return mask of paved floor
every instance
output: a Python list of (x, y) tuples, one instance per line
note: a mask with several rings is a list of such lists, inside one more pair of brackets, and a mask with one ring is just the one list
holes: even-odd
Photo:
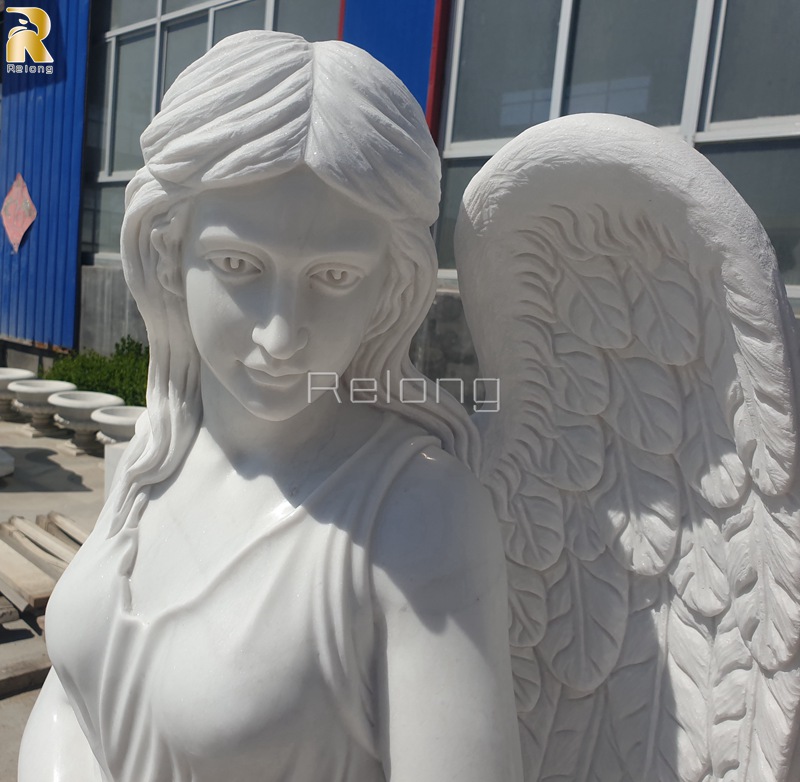
[[(93, 456), (77, 454), (67, 439), (51, 438), (32, 438), (26, 425), (0, 421), (0, 448), (15, 459), (15, 472), (0, 479), (0, 522), (12, 515), (19, 515), (34, 521), (37, 515), (56, 511), (73, 519), (87, 531), (92, 528), (102, 506), (104, 478), (103, 459)], [(38, 692), (36, 689), (0, 698), (0, 782), (16, 782), (16, 769), (19, 744), (23, 729)], [(29, 667), (42, 669), (47, 663), (44, 642), (38, 630), (21, 621), (0, 627), (0, 683), (6, 673)], [(4, 693), (0, 685), (0, 696)]]
[(102, 505), (104, 480), (103, 458), (76, 453), (69, 440), (49, 437), (32, 438), (26, 425), (0, 421), (0, 449), (15, 459), (15, 472), (7, 477), (0, 477), (0, 520), (4, 521), (11, 515), (21, 515), (33, 521), (37, 515), (55, 510), (73, 519), (88, 531), (92, 528)]
[(0, 746), (0, 782), (16, 782), (17, 778), (16, 772), (17, 768), (18, 749), (25, 724), (38, 694), (38, 690), (26, 692), (0, 700), (0, 735), (2, 739)]

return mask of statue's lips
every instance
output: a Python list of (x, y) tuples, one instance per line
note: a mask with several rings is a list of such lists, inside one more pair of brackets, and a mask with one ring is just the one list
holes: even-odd
[(283, 372), (261, 368), (257, 369), (253, 367), (243, 364), (245, 370), (249, 377), (255, 382), (260, 385), (278, 388), (287, 388), (296, 383), (302, 374), (292, 371), (285, 371)]

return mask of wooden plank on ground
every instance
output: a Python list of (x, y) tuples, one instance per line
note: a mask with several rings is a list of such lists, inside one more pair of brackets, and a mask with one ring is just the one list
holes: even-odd
[(55, 585), (54, 579), (40, 569), (6, 543), (0, 539), (0, 591), (20, 610), (44, 608)]
[(41, 687), (50, 669), (50, 661), (45, 652), (27, 659), (20, 660), (9, 664), (0, 664), (0, 698), (5, 698), (29, 690)]
[(47, 518), (51, 523), (79, 545), (83, 545), (88, 537), (88, 533), (81, 528), (75, 521), (59, 513), (53, 511), (47, 514)]
[(23, 517), (12, 516), (7, 523), (24, 535), (41, 548), (67, 564), (71, 562), (78, 549), (76, 544), (70, 545), (65, 543), (45, 530)]
[(79, 544), (67, 535), (53, 522), (45, 515), (37, 515), (35, 525), (43, 529), (51, 535), (67, 545), (71, 545), (77, 551), (80, 544)]
[(0, 523), (0, 540), (6, 544), (53, 579), (58, 580), (63, 573), (67, 564), (57, 557), (42, 548), (28, 538), (10, 522)]
[(0, 596), (0, 625), (19, 620), (19, 614), (18, 610), (7, 598)]

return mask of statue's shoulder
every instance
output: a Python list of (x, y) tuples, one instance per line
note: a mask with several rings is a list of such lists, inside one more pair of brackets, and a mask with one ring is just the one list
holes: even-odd
[(381, 505), (373, 534), (372, 549), (373, 565), (389, 577), (398, 591), (388, 590), (388, 602), (408, 600), (409, 592), (423, 593), (429, 588), (442, 596), (448, 583), (465, 585), (469, 581), (489, 582), (497, 579), (505, 567), (499, 528), (488, 491), (464, 464), (435, 444), (426, 444), (408, 460), (391, 485)]
[(423, 507), (423, 515), (434, 512), (452, 514), (453, 511), (466, 511), (473, 508), (481, 512), (493, 513), (489, 492), (469, 468), (461, 461), (444, 450), (438, 438), (426, 431), (418, 425), (395, 414), (386, 412), (383, 424), (384, 429), (393, 432), (386, 437), (387, 447), (398, 451), (397, 443), (402, 442), (410, 455), (396, 473), (385, 497), (384, 510), (392, 513), (410, 502)]

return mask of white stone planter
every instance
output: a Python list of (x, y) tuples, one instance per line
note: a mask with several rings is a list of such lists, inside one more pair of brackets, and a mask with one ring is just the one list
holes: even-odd
[(55, 422), (59, 427), (74, 431), (73, 440), (76, 447), (84, 451), (93, 452), (99, 451), (99, 445), (95, 437), (101, 426), (92, 419), (92, 413), (101, 408), (124, 405), (124, 400), (114, 395), (99, 392), (72, 390), (52, 393), (47, 400), (55, 409)]
[(134, 435), (136, 421), (147, 408), (139, 406), (122, 406), (103, 407), (92, 412), (91, 417), (99, 426), (102, 441), (106, 444), (110, 444), (129, 441)]
[(92, 414), (92, 418), (100, 427), (100, 432), (97, 436), (98, 440), (104, 444), (105, 498), (108, 499), (112, 488), (120, 461), (129, 443), (135, 432), (135, 425), (140, 416), (146, 411), (146, 407), (136, 406), (115, 406), (96, 410)]
[(60, 433), (53, 423), (52, 417), (55, 409), (48, 401), (48, 397), (52, 394), (76, 389), (75, 384), (62, 381), (35, 379), (12, 381), (7, 388), (16, 396), (16, 407), (23, 415), (30, 418), (32, 427), (31, 434), (35, 436), (49, 436)]
[(9, 384), (16, 381), (31, 379), (35, 378), (35, 374), (28, 370), (3, 367), (0, 370), (0, 420), (9, 420), (13, 421), (20, 420), (19, 414), (12, 408), (11, 404), (15, 397), (14, 393), (8, 389)]

